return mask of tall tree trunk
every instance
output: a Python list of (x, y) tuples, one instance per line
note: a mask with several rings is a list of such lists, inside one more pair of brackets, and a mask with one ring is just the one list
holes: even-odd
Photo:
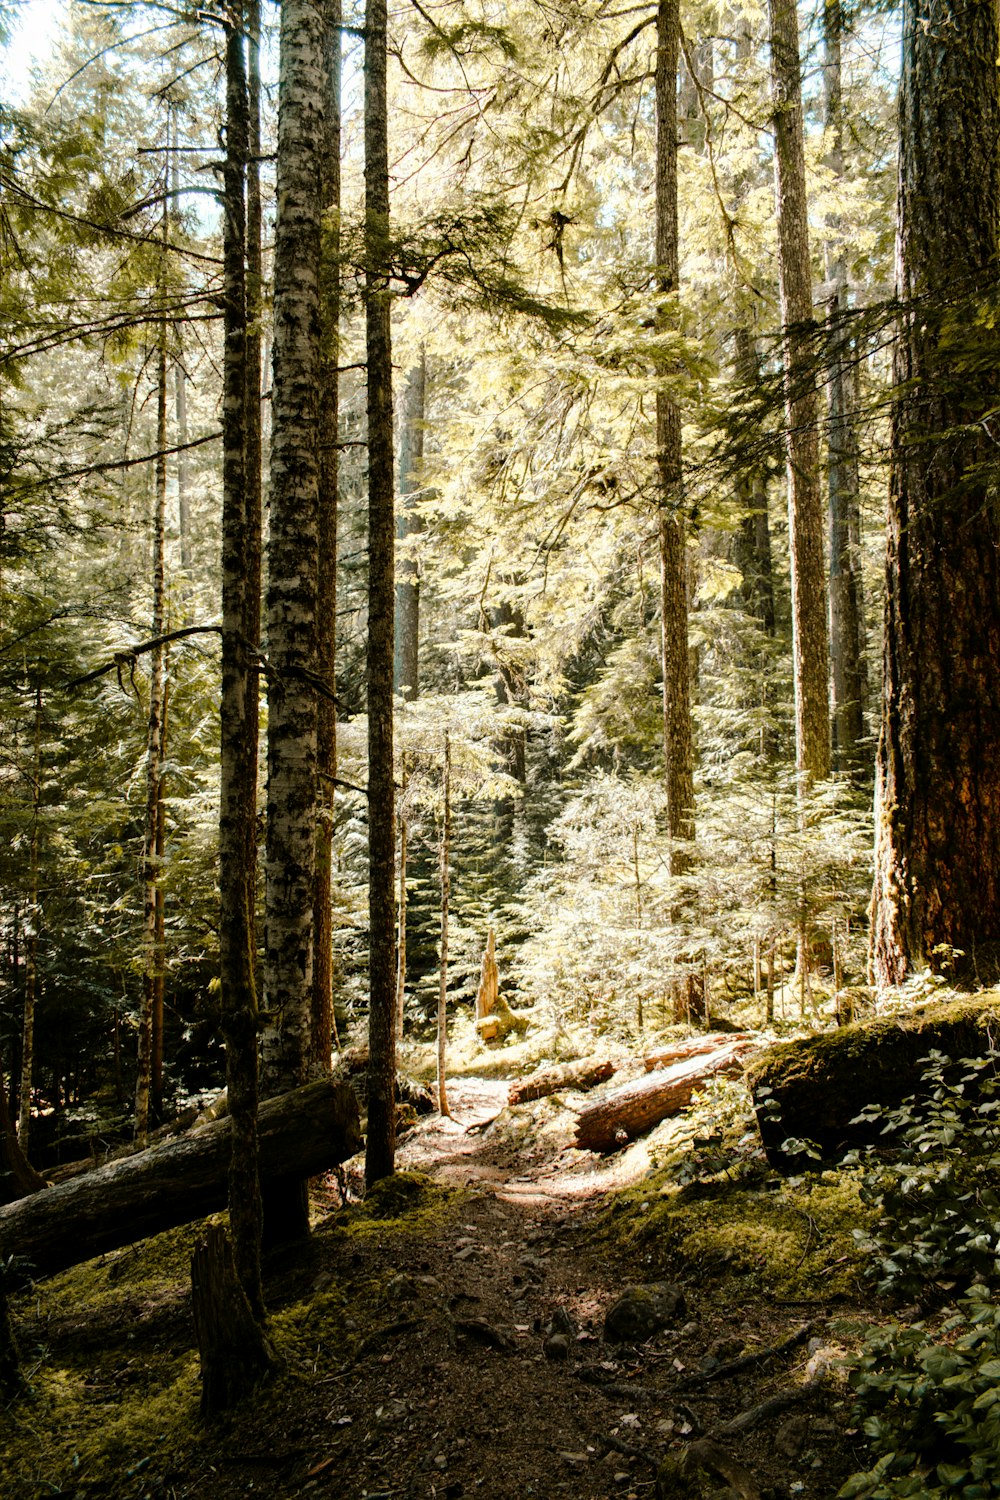
[(386, 0), (367, 0), (365, 34), (365, 276), (369, 490), (368, 682), (369, 938), (369, 1051), (366, 1180), (368, 1186), (393, 1172), (395, 1148), (395, 830), (393, 760), (394, 535), (393, 498), (393, 429), (389, 267), (389, 206)]
[(257, 1051), (258, 1009), (256, 988), (252, 866), (255, 860), (258, 693), (250, 622), (260, 606), (251, 597), (255, 575), (259, 577), (260, 536), (253, 517), (252, 481), (248, 473), (247, 416), (257, 391), (248, 385), (245, 174), (248, 149), (248, 105), (241, 16), (238, 9), (229, 22), (226, 41), (227, 107), (224, 240), (225, 309), (224, 316), (221, 771), (219, 846), (221, 1009), (226, 1048), (226, 1075), (233, 1144), (229, 1178), (229, 1208), (237, 1276), (255, 1316), (263, 1317), (260, 1257), (262, 1216), (257, 1145), (258, 1064)]
[[(684, 513), (680, 407), (668, 392), (660, 387), (656, 396), (656, 432), (658, 469), (664, 743), (669, 834), (671, 841), (671, 874), (681, 874), (690, 867), (694, 820), (693, 750), (690, 705), (686, 529)], [(677, 76), (680, 34), (679, 0), (659, 0), (657, 16), (656, 92), (656, 223), (655, 246), (658, 290), (662, 300), (657, 326), (661, 335), (678, 325), (679, 255), (677, 183)], [(660, 379), (666, 372), (661, 361)]]
[(449, 734), (445, 733), (442, 772), (442, 825), (440, 845), (440, 941), (439, 990), (437, 1014), (437, 1088), (439, 1114), (450, 1118), (446, 1084), (447, 1042), (447, 1000), (450, 876), (451, 808), (451, 755)]
[(39, 823), (41, 780), (41, 744), (42, 688), (38, 680), (35, 691), (35, 708), (33, 733), (32, 808), (29, 859), (30, 863), (30, 924), (26, 933), (25, 964), (25, 986), (22, 1027), (21, 1066), (17, 1136), (21, 1150), (26, 1156), (29, 1148), (34, 1045), (34, 1027), (37, 991), (37, 976), (38, 932), (40, 920), (39, 893)]
[(249, 654), (249, 690), (255, 700), (244, 729), (247, 735), (246, 772), (254, 816), (245, 825), (244, 834), (247, 846), (244, 860), (251, 953), (255, 978), (255, 997), (260, 991), (256, 921), (258, 882), (257, 790), (259, 751), (259, 707), (262, 580), (263, 484), (263, 418), (262, 397), (264, 293), (263, 280), (260, 163), (261, 151), (260, 0), (246, 0), (243, 10), (246, 39), (246, 88), (248, 112), (248, 156), (246, 164), (245, 297), (246, 312), (245, 357), (245, 458), (243, 476), (247, 530), (244, 603), (245, 637)]
[(336, 640), (337, 547), (339, 466), (338, 430), (339, 410), (340, 232), (341, 180), (341, 0), (326, 0), (324, 18), (325, 71), (327, 90), (327, 109), (321, 183), (324, 218), (320, 295), (321, 337), (321, 381), (319, 395), (320, 468), (317, 622), (317, 667), (323, 687), (317, 702), (318, 810), (314, 911), (315, 943), (311, 1035), (313, 1071), (322, 1074), (331, 1070), (334, 1038), (332, 924), (331, 902), (335, 780), (337, 767)]
[(408, 819), (405, 808), (408, 774), (407, 756), (402, 754), (399, 823), (398, 921), (396, 1000), (396, 1017), (397, 1039), (403, 1036), (405, 1011), (407, 914), (407, 865)]
[(283, 0), (281, 13), (275, 252), (270, 514), (268, 553), (268, 636), (269, 678), (265, 976), (267, 1007), (275, 1021), (265, 1037), (265, 1083), (268, 1094), (287, 1091), (307, 1078), (311, 1048), (313, 929), (317, 784), (316, 630), (319, 477), (317, 431), (317, 394), (320, 383), (320, 319), (319, 286), (321, 203), (320, 181), (326, 107), (322, 0)]
[[(158, 1123), (162, 1121), (163, 1112), (164, 1018), (165, 988), (165, 900), (162, 879), (158, 879), (155, 890), (154, 931), (154, 960), (151, 1020), (150, 1103), (151, 1117)], [(164, 647), (164, 682), (161, 745), (161, 768), (158, 787), (155, 853), (157, 870), (162, 872), (165, 849), (165, 767), (167, 760), (170, 688), (169, 681), (169, 648)]]
[[(850, 518), (858, 508), (858, 465), (850, 363), (850, 341), (845, 322), (848, 305), (846, 255), (841, 244), (827, 245), (826, 276), (834, 286), (828, 302), (828, 499), (830, 547), (830, 640), (834, 741), (838, 769), (856, 769), (860, 759), (860, 742), (864, 735), (862, 662), (863, 628), (860, 611), (859, 559), (852, 543)], [(824, 0), (824, 87), (825, 121), (829, 141), (828, 164), (838, 182), (843, 176), (843, 119), (841, 45), (843, 22), (841, 0)]]
[(803, 795), (812, 781), (825, 779), (830, 773), (828, 641), (818, 429), (819, 409), (813, 373), (814, 347), (798, 25), (795, 0), (769, 0), (781, 308), (784, 337), (786, 432), (789, 501), (797, 767)]
[(408, 699), (415, 699), (419, 692), (419, 573), (417, 560), (407, 542), (420, 535), (424, 526), (417, 506), (421, 497), (426, 409), (426, 353), (422, 346), (419, 358), (408, 373), (405, 387), (399, 448), (399, 505), (396, 524), (396, 535), (400, 548), (397, 567), (394, 670), (394, 690)]
[[(139, 1021), (137, 1077), (135, 1099), (135, 1138), (144, 1141), (149, 1129), (152, 1062), (152, 1041), (155, 977), (158, 960), (156, 945), (156, 893), (160, 874), (156, 853), (162, 759), (165, 651), (161, 644), (151, 651), (147, 734), (146, 779), (143, 867), (144, 918), (142, 998)], [(168, 341), (166, 320), (159, 326), (157, 360), (157, 428), (152, 539), (153, 583), (152, 637), (161, 637), (165, 629), (165, 549)], [(164, 207), (162, 238), (167, 241), (169, 216)], [(161, 297), (166, 293), (161, 273)]]
[(914, 968), (946, 965), (958, 948), (977, 974), (995, 968), (1000, 934), (1000, 537), (995, 504), (996, 447), (986, 417), (997, 409), (998, 383), (991, 309), (996, 295), (1000, 215), (1000, 102), (997, 12), (992, 0), (956, 7), (947, 0), (908, 0), (904, 7), (897, 238), (898, 293), (902, 306), (894, 369), (896, 385), (887, 534), (883, 708), (876, 783), (876, 860), (872, 931), (872, 969), (879, 985), (900, 983)]
[[(189, 459), (185, 447), (189, 439), (187, 408), (187, 378), (183, 358), (182, 330), (179, 324), (175, 332), (176, 350), (173, 364), (174, 386), (174, 409), (176, 429), (176, 440), (179, 450), (177, 460), (178, 528), (180, 547), (180, 566), (186, 582), (192, 566), (190, 506), (190, 474)], [(179, 121), (174, 110), (174, 141), (171, 166), (171, 186), (175, 205), (179, 202), (180, 182)]]

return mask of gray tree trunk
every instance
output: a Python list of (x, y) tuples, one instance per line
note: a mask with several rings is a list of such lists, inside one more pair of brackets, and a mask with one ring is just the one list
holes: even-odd
[[(688, 645), (688, 608), (686, 528), (684, 512), (680, 408), (668, 392), (659, 388), (656, 397), (656, 425), (659, 519), (664, 745), (669, 834), (671, 839), (671, 873), (680, 874), (689, 869), (694, 828), (693, 745), (690, 706), (690, 655)], [(679, 250), (677, 187), (677, 75), (680, 35), (679, 0), (658, 0), (655, 80), (657, 149), (656, 164), (656, 223), (655, 246), (658, 288), (662, 301), (657, 326), (661, 335), (678, 326)], [(660, 377), (667, 373), (661, 360)]]
[(803, 790), (813, 781), (825, 779), (830, 774), (830, 752), (828, 639), (819, 443), (819, 407), (813, 372), (814, 339), (798, 25), (795, 0), (770, 0), (769, 13), (775, 140), (775, 177), (778, 226), (781, 313), (784, 335), (786, 442), (788, 476), (797, 765)]
[(439, 861), (440, 885), (440, 930), (439, 985), (437, 1016), (437, 1089), (439, 1114), (450, 1118), (446, 1082), (447, 1048), (447, 997), (450, 883), (451, 803), (451, 761), (450, 740), (446, 731), (444, 742), (442, 773), (442, 822)]
[(395, 1150), (396, 978), (395, 945), (395, 823), (393, 765), (394, 537), (393, 420), (389, 263), (388, 107), (386, 69), (387, 18), (385, 0), (368, 0), (365, 29), (365, 278), (369, 487), (368, 523), (369, 581), (368, 689), (369, 933), (369, 1050), (366, 1179), (368, 1186), (393, 1172)]
[(396, 523), (396, 536), (399, 547), (397, 565), (394, 667), (394, 690), (409, 699), (415, 699), (419, 692), (419, 567), (413, 548), (424, 527), (417, 505), (421, 497), (427, 376), (425, 351), (421, 349), (420, 357), (408, 373), (405, 387), (399, 447), (399, 504)]

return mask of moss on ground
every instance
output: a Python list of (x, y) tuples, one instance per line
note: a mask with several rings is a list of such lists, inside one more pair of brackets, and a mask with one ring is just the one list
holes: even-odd
[(771, 1179), (762, 1186), (713, 1185), (710, 1190), (677, 1187), (666, 1173), (655, 1174), (637, 1187), (618, 1195), (602, 1219), (597, 1236), (651, 1272), (682, 1276), (688, 1282), (738, 1280), (745, 1291), (788, 1300), (856, 1296), (863, 1262), (853, 1231), (867, 1224), (870, 1213), (860, 1200), (858, 1175), (841, 1169), (806, 1178), (798, 1184)]

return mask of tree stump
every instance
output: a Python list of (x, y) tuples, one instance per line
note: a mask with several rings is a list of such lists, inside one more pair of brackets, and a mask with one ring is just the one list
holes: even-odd
[(254, 1315), (236, 1274), (232, 1245), (224, 1226), (210, 1226), (206, 1240), (197, 1247), (192, 1258), (192, 1306), (202, 1371), (201, 1415), (208, 1418), (231, 1408), (279, 1366), (277, 1356), (261, 1322)]
[(498, 968), (495, 955), (495, 932), (490, 928), (482, 961), (480, 978), (477, 994), (475, 1015), (477, 1023), (492, 1015), (496, 1006), (499, 992)]

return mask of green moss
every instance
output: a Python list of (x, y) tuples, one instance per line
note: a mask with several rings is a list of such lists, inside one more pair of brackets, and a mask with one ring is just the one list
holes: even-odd
[(784, 1182), (757, 1190), (734, 1187), (706, 1198), (654, 1178), (618, 1198), (615, 1207), (605, 1217), (598, 1234), (651, 1271), (683, 1276), (687, 1280), (710, 1280), (714, 1286), (732, 1276), (747, 1291), (788, 1298), (856, 1294), (862, 1259), (852, 1231), (867, 1223), (871, 1213), (860, 1201), (858, 1176), (844, 1171), (824, 1173), (797, 1186)]

